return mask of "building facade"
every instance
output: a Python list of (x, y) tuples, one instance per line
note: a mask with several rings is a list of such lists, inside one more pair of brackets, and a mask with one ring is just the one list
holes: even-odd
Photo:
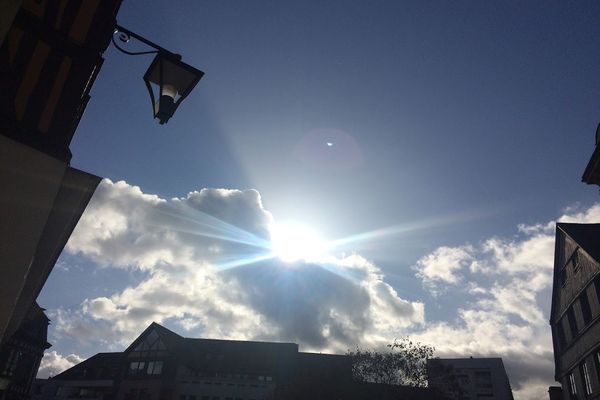
[(438, 359), (427, 359), (427, 366), (429, 387), (436, 389), (450, 399), (461, 400), (514, 400), (508, 377), (501, 358), (470, 358)]
[(121, 0), (10, 0), (0, 2), (0, 129), (0, 205), (0, 239), (4, 245), (0, 247), (3, 277), (0, 281), (0, 343), (9, 338), (17, 329), (36, 298), (100, 180), (97, 176), (70, 167), (71, 154), (69, 145), (90, 97), (89, 93), (103, 62), (102, 54), (110, 42)]
[(123, 353), (100, 353), (52, 378), (45, 380), (37, 379), (32, 391), (32, 400), (60, 400), (75, 399), (98, 400), (280, 400), (361, 399), (440, 399), (438, 395), (429, 389), (359, 383), (352, 381), (351, 360), (348, 356), (306, 353), (298, 352), (298, 344), (265, 342), (242, 341), (184, 338), (154, 322)]
[(583, 224), (557, 223), (556, 230), (555, 253), (552, 304), (550, 320), (553, 342), (555, 362), (555, 379), (562, 384), (564, 399), (600, 398), (600, 322), (600, 258), (600, 224)]
[(37, 372), (44, 352), (50, 345), (47, 341), (47, 331), (49, 320), (37, 303), (34, 303), (25, 316), (19, 328), (0, 348), (0, 400), (28, 400), (30, 388)]

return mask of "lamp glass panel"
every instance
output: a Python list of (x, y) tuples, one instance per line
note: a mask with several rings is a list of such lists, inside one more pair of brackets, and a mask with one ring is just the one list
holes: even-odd
[(198, 79), (198, 73), (194, 69), (179, 61), (169, 59), (160, 55), (157, 55), (151, 66), (148, 76), (149, 81), (160, 86), (160, 65), (162, 62), (163, 74), (162, 82), (163, 84), (163, 92), (167, 89), (164, 85), (171, 85), (171, 88), (167, 88), (171, 93), (174, 88), (178, 95), (183, 95), (188, 93), (194, 86)]

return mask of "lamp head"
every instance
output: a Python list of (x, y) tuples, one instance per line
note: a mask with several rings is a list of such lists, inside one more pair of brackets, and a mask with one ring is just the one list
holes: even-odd
[(203, 76), (203, 72), (181, 61), (181, 56), (159, 51), (144, 75), (144, 79), (152, 101), (154, 117), (159, 119), (159, 124), (164, 124), (172, 117), (179, 105), (189, 94)]

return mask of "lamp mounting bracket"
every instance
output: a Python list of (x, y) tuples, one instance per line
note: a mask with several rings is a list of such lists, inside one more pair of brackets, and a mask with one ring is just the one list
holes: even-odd
[[(111, 40), (116, 49), (127, 55), (140, 55), (155, 54), (159, 53), (165, 57), (181, 61), (181, 55), (173, 53), (140, 35), (133, 32), (117, 24), (116, 25)], [(115, 39), (116, 36), (121, 43), (128, 43), (133, 38), (152, 48), (154, 50), (134, 52), (124, 49)]]

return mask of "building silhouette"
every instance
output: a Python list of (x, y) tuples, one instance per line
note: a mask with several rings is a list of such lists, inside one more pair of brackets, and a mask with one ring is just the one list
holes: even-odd
[(555, 379), (562, 384), (564, 399), (581, 399), (600, 395), (600, 322), (600, 264), (600, 224), (557, 223), (556, 228), (555, 253), (552, 302), (550, 320), (553, 341), (555, 364)]
[(122, 0), (83, 1), (75, 0), (8, 0), (0, 2), (0, 180), (2, 187), (0, 194), (0, 242), (0, 258), (3, 275), (0, 281), (0, 343), (7, 341), (17, 330), (40, 291), (101, 178), (69, 166), (71, 155), (69, 145), (90, 97), (89, 93), (103, 62), (102, 54), (110, 42), (115, 24), (115, 17)]
[(588, 184), (600, 185), (600, 124), (599, 124), (596, 131), (595, 138), (595, 149), (585, 169), (582, 177), (582, 181)]
[(299, 352), (296, 343), (281, 343), (185, 338), (153, 322), (125, 351), (117, 353), (100, 353), (50, 379), (36, 381), (32, 391), (32, 400), (65, 399), (110, 400), (204, 400), (329, 399), (441, 399), (440, 395), (431, 389), (353, 382), (351, 359), (343, 355), (316, 354)]
[(472, 358), (434, 359), (427, 359), (427, 366), (429, 387), (436, 389), (445, 395), (448, 399), (461, 400), (513, 400), (512, 390), (501, 358)]
[(25, 400), (29, 398), (30, 387), (37, 373), (44, 351), (51, 346), (47, 341), (47, 332), (49, 321), (42, 308), (35, 302), (27, 312), (19, 328), (0, 348), (0, 400)]

